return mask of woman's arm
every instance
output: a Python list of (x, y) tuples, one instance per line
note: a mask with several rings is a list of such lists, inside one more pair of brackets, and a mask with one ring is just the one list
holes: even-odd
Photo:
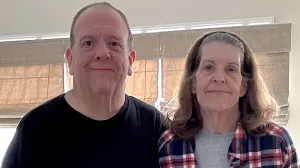
[(300, 168), (300, 165), (298, 156), (293, 142), (291, 137), (287, 131), (285, 130), (284, 129), (283, 136), (282, 148), (283, 156), (283, 160), (284, 164), (283, 167), (286, 168)]

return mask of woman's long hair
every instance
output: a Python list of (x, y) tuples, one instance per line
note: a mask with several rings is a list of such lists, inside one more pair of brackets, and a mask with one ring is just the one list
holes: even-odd
[(258, 136), (263, 135), (265, 132), (266, 124), (273, 119), (277, 111), (277, 103), (268, 90), (259, 72), (258, 67), (251, 51), (245, 42), (235, 34), (227, 32), (214, 32), (205, 35), (196, 42), (189, 51), (186, 61), (184, 71), (179, 88), (176, 101), (178, 106), (175, 111), (169, 112), (167, 118), (167, 122), (172, 132), (180, 138), (185, 139), (193, 138), (202, 128), (203, 124), (200, 108), (196, 95), (192, 93), (191, 85), (195, 77), (195, 74), (199, 67), (202, 55), (201, 50), (204, 44), (215, 42), (218, 42), (232, 45), (239, 48), (242, 52), (241, 61), (241, 72), (243, 79), (243, 84), (246, 86), (247, 90), (245, 95), (239, 99), (239, 105), (240, 117), (238, 122), (246, 129), (248, 133)]

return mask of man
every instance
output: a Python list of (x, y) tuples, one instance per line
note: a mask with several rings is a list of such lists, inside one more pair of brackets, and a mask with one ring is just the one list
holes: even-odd
[(1, 168), (59, 168), (77, 168), (152, 168), (159, 167), (158, 160), (157, 142), (160, 135), (165, 129), (162, 123), (162, 115), (153, 107), (125, 94), (125, 77), (132, 74), (132, 66), (135, 59), (135, 52), (132, 48), (132, 37), (127, 20), (123, 13), (112, 6), (107, 2), (89, 5), (80, 10), (74, 18), (70, 36), (70, 48), (65, 52), (70, 71), (73, 76), (74, 88), (69, 92), (59, 96), (43, 104), (30, 112), (22, 119), (17, 128), (16, 133), (8, 149)]

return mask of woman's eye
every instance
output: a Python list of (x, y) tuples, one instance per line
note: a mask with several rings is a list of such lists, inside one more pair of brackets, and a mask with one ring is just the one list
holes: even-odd
[(204, 69), (209, 71), (210, 70), (214, 69), (213, 68), (213, 66), (209, 65), (205, 66), (204, 65)]
[(226, 69), (230, 72), (236, 72), (237, 71), (235, 67), (229, 67)]

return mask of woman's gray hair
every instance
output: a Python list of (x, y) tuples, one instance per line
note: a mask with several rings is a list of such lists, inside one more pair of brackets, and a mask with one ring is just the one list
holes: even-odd
[[(200, 47), (201, 48), (205, 45), (210, 43), (217, 42), (228, 44), (229, 44), (238, 48), (242, 51), (242, 56), (243, 54), (244, 56), (245, 50), (243, 43), (238, 39), (240, 38), (236, 37), (232, 34), (230, 34), (226, 32), (215, 32), (217, 33), (213, 33), (204, 38), (202, 43)], [(241, 58), (241, 63), (243, 60), (243, 56)], [(200, 51), (201, 53), (201, 50)]]

